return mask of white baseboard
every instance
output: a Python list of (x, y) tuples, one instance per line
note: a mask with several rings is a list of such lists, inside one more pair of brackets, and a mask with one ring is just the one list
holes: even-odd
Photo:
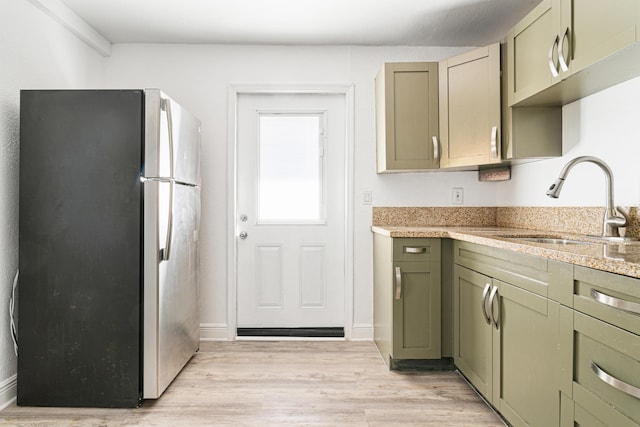
[(373, 340), (373, 326), (370, 324), (354, 324), (351, 331), (351, 336), (350, 340), (355, 341), (368, 341)]
[(4, 409), (9, 406), (15, 401), (17, 392), (17, 375), (14, 375), (0, 382), (0, 410)]
[(230, 335), (227, 323), (209, 323), (205, 324), (200, 324), (200, 341), (214, 341), (229, 340)]

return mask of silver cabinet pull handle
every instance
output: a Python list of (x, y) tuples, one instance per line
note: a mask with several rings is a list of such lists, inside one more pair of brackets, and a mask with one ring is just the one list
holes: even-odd
[(493, 126), (491, 130), (491, 146), (490, 144), (491, 156), (492, 158), (496, 158), (498, 157), (497, 138), (497, 126)]
[(395, 274), (396, 284), (395, 299), (398, 300), (401, 298), (402, 288), (402, 276), (400, 267), (395, 267)]
[[(569, 28), (567, 27), (562, 38), (561, 42), (558, 46), (558, 57), (560, 65), (561, 68), (563, 72), (567, 72), (569, 70), (568, 66), (568, 62), (565, 58), (564, 56), (563, 49), (566, 40), (568, 39), (569, 35)], [(569, 49), (569, 55), (571, 55), (570, 50), (572, 49)]]
[(557, 77), (559, 76), (559, 72), (557, 68), (553, 59), (553, 56), (554, 48), (558, 46), (559, 42), (559, 37), (557, 34), (554, 40), (551, 45), (548, 56), (548, 62), (551, 73), (553, 77)]
[(439, 149), (439, 147), (438, 138), (435, 136), (432, 137), (433, 149), (433, 157), (435, 161), (438, 161), (440, 156)]
[(592, 360), (591, 365), (592, 369), (599, 379), (608, 384), (616, 389), (636, 398), (640, 400), (640, 388), (636, 387), (621, 380), (613, 376), (606, 372), (601, 368), (594, 362)]
[(640, 304), (637, 303), (616, 298), (600, 292), (594, 289), (591, 289), (591, 297), (597, 302), (608, 306), (626, 311), (637, 314), (640, 314)]
[(404, 250), (405, 253), (414, 254), (422, 254), (426, 253), (427, 248), (425, 247), (405, 247)]
[[(492, 323), (496, 330), (499, 329), (499, 317), (500, 307), (498, 307), (498, 316), (494, 316), (494, 300), (496, 297), (498, 293), (498, 287), (493, 287), (489, 297), (489, 313)], [(499, 301), (498, 299), (498, 303), (499, 305)]]
[(491, 287), (491, 285), (487, 283), (483, 291), (481, 303), (482, 312), (485, 322), (490, 325), (491, 321), (487, 312), (487, 296)]

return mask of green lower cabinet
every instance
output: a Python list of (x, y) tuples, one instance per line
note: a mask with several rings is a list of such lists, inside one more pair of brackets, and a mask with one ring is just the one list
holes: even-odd
[(640, 427), (640, 279), (620, 275), (464, 242), (454, 242), (453, 293), (453, 343), (454, 363), (484, 397), (512, 426), (577, 426)]
[(397, 367), (396, 362), (406, 360), (411, 361), (441, 359), (441, 290), (440, 239), (392, 238), (374, 233), (374, 340), (386, 364), (392, 368)]
[(560, 398), (558, 379), (559, 304), (546, 298), (492, 278), (456, 264), (454, 268), (454, 363), (484, 397), (514, 426), (537, 426), (546, 427), (559, 425), (560, 409)]

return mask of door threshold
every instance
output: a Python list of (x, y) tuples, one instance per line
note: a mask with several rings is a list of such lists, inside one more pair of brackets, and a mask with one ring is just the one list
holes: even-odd
[(344, 338), (344, 327), (317, 327), (313, 328), (305, 327), (300, 328), (237, 328), (237, 337), (249, 337), (256, 338), (260, 337), (279, 338)]

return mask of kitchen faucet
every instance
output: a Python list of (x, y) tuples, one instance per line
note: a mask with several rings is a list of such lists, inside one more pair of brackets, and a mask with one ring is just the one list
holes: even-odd
[(619, 230), (620, 227), (626, 227), (629, 223), (629, 219), (626, 213), (622, 211), (619, 207), (615, 207), (613, 199), (613, 173), (607, 164), (602, 160), (596, 157), (590, 156), (580, 156), (568, 162), (561, 171), (559, 176), (546, 193), (546, 195), (552, 198), (558, 198), (564, 182), (569, 172), (576, 164), (584, 162), (590, 162), (599, 166), (604, 171), (606, 182), (606, 204), (603, 222), (603, 230), (602, 237), (620, 237)]

